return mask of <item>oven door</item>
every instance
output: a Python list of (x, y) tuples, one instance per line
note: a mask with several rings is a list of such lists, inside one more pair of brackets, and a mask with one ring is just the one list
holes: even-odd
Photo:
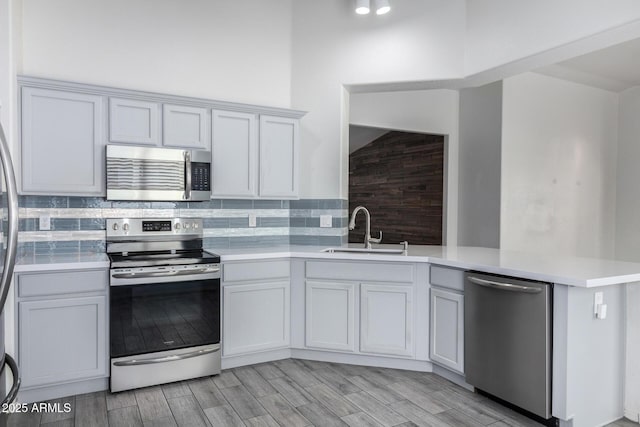
[[(189, 275), (188, 279), (178, 275), (168, 282), (135, 284), (122, 284), (110, 286), (110, 353), (112, 359), (209, 345), (220, 343), (220, 282), (219, 275), (215, 278), (205, 274), (200, 278), (196, 275)], [(137, 277), (133, 282), (141, 280)]]

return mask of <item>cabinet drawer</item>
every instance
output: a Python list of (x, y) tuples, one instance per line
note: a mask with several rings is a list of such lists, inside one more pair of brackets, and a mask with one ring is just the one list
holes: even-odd
[(310, 278), (339, 280), (368, 281), (376, 281), (397, 282), (412, 283), (414, 280), (414, 264), (389, 263), (349, 262), (340, 262), (332, 261), (328, 262), (314, 261), (308, 261), (306, 264), (306, 277)]
[(21, 273), (17, 274), (18, 292), (18, 297), (28, 297), (48, 295), (56, 295), (87, 292), (102, 291), (107, 290), (108, 280), (108, 270), (86, 270), (55, 272)]
[(290, 262), (287, 260), (278, 260), (274, 261), (244, 262), (224, 264), (223, 269), (223, 282), (236, 281), (244, 281), (286, 278), (290, 277)]
[(462, 291), (464, 291), (464, 271), (456, 269), (436, 266), (432, 265), (430, 269), (430, 281), (431, 285)]

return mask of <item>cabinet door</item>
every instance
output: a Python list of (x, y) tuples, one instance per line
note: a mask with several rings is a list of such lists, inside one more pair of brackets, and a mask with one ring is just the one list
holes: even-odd
[(19, 355), (23, 386), (27, 387), (99, 377), (108, 375), (107, 362), (106, 329), (106, 296), (89, 297), (23, 302), (18, 303), (19, 311)]
[(104, 100), (101, 96), (36, 88), (24, 87), (22, 93), (22, 187), (23, 193), (73, 195), (104, 195), (103, 181), (104, 170), (103, 149), (104, 134), (103, 125), (103, 106)]
[(413, 303), (412, 299), (413, 287), (404, 285), (361, 284), (361, 322), (360, 351), (370, 353), (406, 356), (413, 356)]
[(430, 357), (433, 362), (463, 373), (464, 369), (464, 304), (464, 296), (459, 293), (432, 288), (431, 292), (430, 347)]
[(225, 285), (223, 295), (223, 355), (227, 356), (238, 354), (285, 347), (289, 346), (290, 321), (289, 281), (282, 281), (278, 282), (244, 284), (242, 285)]
[(190, 107), (165, 104), (163, 107), (163, 145), (168, 147), (189, 148), (208, 150), (210, 147), (209, 139), (207, 135), (207, 110), (204, 108)]
[(306, 347), (354, 352), (355, 348), (354, 329), (355, 307), (355, 284), (328, 282), (306, 281), (306, 299), (305, 322), (306, 326), (305, 343)]
[(260, 151), (259, 166), (260, 174), (259, 193), (261, 197), (288, 198), (297, 197), (298, 193), (298, 120), (271, 116), (260, 116)]
[(109, 142), (142, 144), (147, 145), (159, 145), (160, 141), (159, 134), (160, 130), (159, 121), (159, 109), (160, 107), (158, 103), (127, 99), (115, 98), (109, 98), (110, 107), (109, 122)]
[(253, 114), (213, 110), (212, 115), (212, 195), (220, 197), (255, 197), (257, 193), (257, 151), (258, 147), (257, 116)]

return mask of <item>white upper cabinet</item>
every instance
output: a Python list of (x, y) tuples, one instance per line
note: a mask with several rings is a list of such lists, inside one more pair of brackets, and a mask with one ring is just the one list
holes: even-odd
[(299, 119), (266, 115), (259, 115), (248, 113), (214, 110), (212, 114), (213, 197), (241, 198), (254, 197), (271, 199), (296, 198), (298, 194), (298, 152), (299, 148), (298, 133)]
[(105, 145), (112, 143), (212, 151), (212, 196), (220, 198), (244, 198), (289, 199), (298, 197), (298, 122), (305, 112), (293, 110), (136, 91), (21, 76), (18, 80), (21, 92), (21, 149), (20, 192), (26, 194), (96, 196), (105, 196)]
[(257, 167), (258, 129), (257, 114), (212, 110), (212, 196), (217, 197), (257, 197)]
[(207, 109), (204, 108), (165, 104), (163, 106), (163, 145), (168, 147), (191, 148), (206, 150), (210, 149), (210, 141), (207, 130)]
[(295, 198), (298, 193), (298, 158), (299, 154), (298, 133), (298, 120), (287, 118), (262, 115), (260, 119), (260, 155), (259, 162), (260, 176), (259, 193), (261, 197), (270, 198)]
[(23, 87), (21, 93), (21, 121), (22, 143), (21, 158), (22, 170), (21, 191), (25, 194), (96, 195), (104, 195), (104, 155), (103, 150), (104, 138), (104, 97), (95, 95), (39, 88)]
[(160, 106), (158, 103), (137, 100), (118, 98), (109, 98), (109, 141), (116, 143), (127, 143), (149, 145), (159, 145), (160, 141), (160, 114), (159, 116)]

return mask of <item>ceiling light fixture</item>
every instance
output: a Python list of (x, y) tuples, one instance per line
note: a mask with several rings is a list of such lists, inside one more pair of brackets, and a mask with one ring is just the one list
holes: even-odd
[(390, 7), (388, 0), (376, 0), (376, 14), (379, 15), (385, 14), (389, 12), (391, 8)]
[(358, 14), (362, 15), (369, 14), (370, 10), (370, 0), (356, 0), (356, 7), (355, 12)]

